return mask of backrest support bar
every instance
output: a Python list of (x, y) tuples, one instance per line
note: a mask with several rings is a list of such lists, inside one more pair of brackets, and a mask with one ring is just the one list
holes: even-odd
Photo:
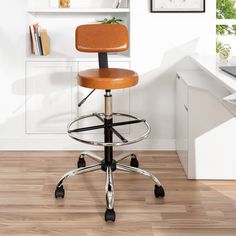
[(108, 68), (108, 57), (107, 53), (98, 53), (99, 64), (99, 68)]

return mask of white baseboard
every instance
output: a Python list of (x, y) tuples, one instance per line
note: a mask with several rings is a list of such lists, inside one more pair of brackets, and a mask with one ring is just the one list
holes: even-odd
[[(67, 150), (102, 150), (102, 148), (94, 146), (83, 144), (75, 141), (67, 137), (54, 138), (42, 137), (28, 137), (24, 138), (0, 138), (0, 150), (3, 151), (42, 151)], [(148, 139), (136, 144), (120, 147), (116, 149), (123, 150), (168, 150), (173, 151), (171, 150), (176, 150), (175, 145), (175, 139), (164, 139), (166, 140), (158, 139)]]

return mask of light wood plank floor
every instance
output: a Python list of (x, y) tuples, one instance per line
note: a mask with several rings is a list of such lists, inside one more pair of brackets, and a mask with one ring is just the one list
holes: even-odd
[(79, 154), (78, 152), (0, 152), (0, 235), (28, 236), (49, 235), (68, 236), (72, 235), (83, 236), (121, 236), (125, 235), (136, 236), (195, 236), (236, 235), (236, 181), (187, 181), (175, 152), (139, 152), (140, 167), (141, 167), (157, 175), (165, 187), (166, 193), (165, 199), (155, 199), (153, 191), (154, 184), (147, 178), (133, 174), (120, 172), (115, 172), (114, 177), (116, 196), (115, 209), (118, 217), (114, 224), (104, 222), (105, 201), (104, 186), (105, 174), (101, 171), (79, 176), (69, 179), (65, 185), (66, 193), (65, 199), (55, 200), (54, 195), (55, 186), (59, 178), (67, 171), (74, 168)]

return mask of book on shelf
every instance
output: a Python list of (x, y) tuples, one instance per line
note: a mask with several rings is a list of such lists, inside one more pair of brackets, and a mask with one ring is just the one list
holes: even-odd
[(37, 46), (38, 51), (38, 55), (41, 56), (43, 55), (42, 50), (41, 42), (40, 37), (40, 32), (39, 27), (38, 25), (35, 29), (36, 33), (35, 33), (37, 45), (38, 47)]
[(113, 7), (114, 8), (120, 8), (122, 1), (123, 0), (114, 0)]
[(36, 38), (35, 39), (34, 29), (33, 25), (30, 25), (30, 30), (31, 44), (32, 53), (35, 55), (37, 55)]
[(45, 56), (49, 54), (50, 51), (49, 42), (47, 31), (46, 29), (41, 29), (40, 36), (41, 34), (41, 39), (42, 47), (43, 55), (45, 55)]
[(46, 29), (41, 29), (41, 28), (38, 23), (36, 24), (30, 25), (30, 32), (31, 42), (32, 54), (36, 55), (37, 56), (44, 56), (48, 55), (50, 51), (49, 40), (48, 35)]

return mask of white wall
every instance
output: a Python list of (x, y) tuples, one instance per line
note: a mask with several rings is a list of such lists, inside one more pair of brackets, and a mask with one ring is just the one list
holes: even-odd
[[(215, 47), (215, 0), (207, 1), (206, 8), (206, 13), (164, 14), (150, 13), (150, 1), (138, 0), (132, 0), (131, 9), (131, 33), (132, 39), (131, 44), (132, 68), (136, 70), (140, 73), (140, 84), (136, 88), (131, 90), (131, 113), (146, 118), (152, 126), (152, 133), (149, 140), (131, 147), (137, 149), (175, 149), (174, 119), (175, 109), (174, 105), (175, 93), (175, 84), (174, 80), (176, 68), (193, 67), (188, 60), (184, 59), (187, 54), (197, 52), (204, 54), (213, 54)], [(0, 99), (0, 149), (36, 149), (85, 148), (81, 145), (73, 146), (74, 143), (67, 146), (63, 145), (65, 138), (61, 136), (29, 136), (25, 135), (24, 102), (25, 93), (24, 82), (25, 70), (24, 66), (25, 52), (25, 36), (26, 18), (25, 14), (26, 0), (19, 1), (9, 0), (4, 2), (0, 12)]]
[[(1, 5), (0, 12), (0, 115), (0, 137), (2, 138), (21, 137), (24, 133), (24, 120), (22, 114), (24, 111), (24, 87), (25, 65), (25, 31), (26, 23), (25, 21), (26, 17), (25, 15), (26, 1), (15, 1), (11, 0), (7, 1), (0, 0)], [(21, 84), (17, 82), (21, 80)], [(16, 119), (19, 115), (20, 119)], [(21, 91), (20, 93), (15, 91)]]
[(137, 0), (132, 2), (132, 52), (132, 67), (141, 74), (141, 79), (140, 84), (133, 93), (132, 100), (132, 112), (141, 116), (145, 116), (152, 126), (152, 132), (149, 138), (153, 141), (149, 143), (151, 148), (174, 148), (175, 142), (174, 123), (175, 109), (174, 105), (175, 95), (175, 72), (177, 68), (185, 68), (192, 67), (187, 60), (181, 60), (191, 53), (199, 53), (203, 55), (215, 54), (215, 23), (216, 1), (212, 0), (206, 1), (206, 13), (154, 13), (150, 14), (150, 1)]

